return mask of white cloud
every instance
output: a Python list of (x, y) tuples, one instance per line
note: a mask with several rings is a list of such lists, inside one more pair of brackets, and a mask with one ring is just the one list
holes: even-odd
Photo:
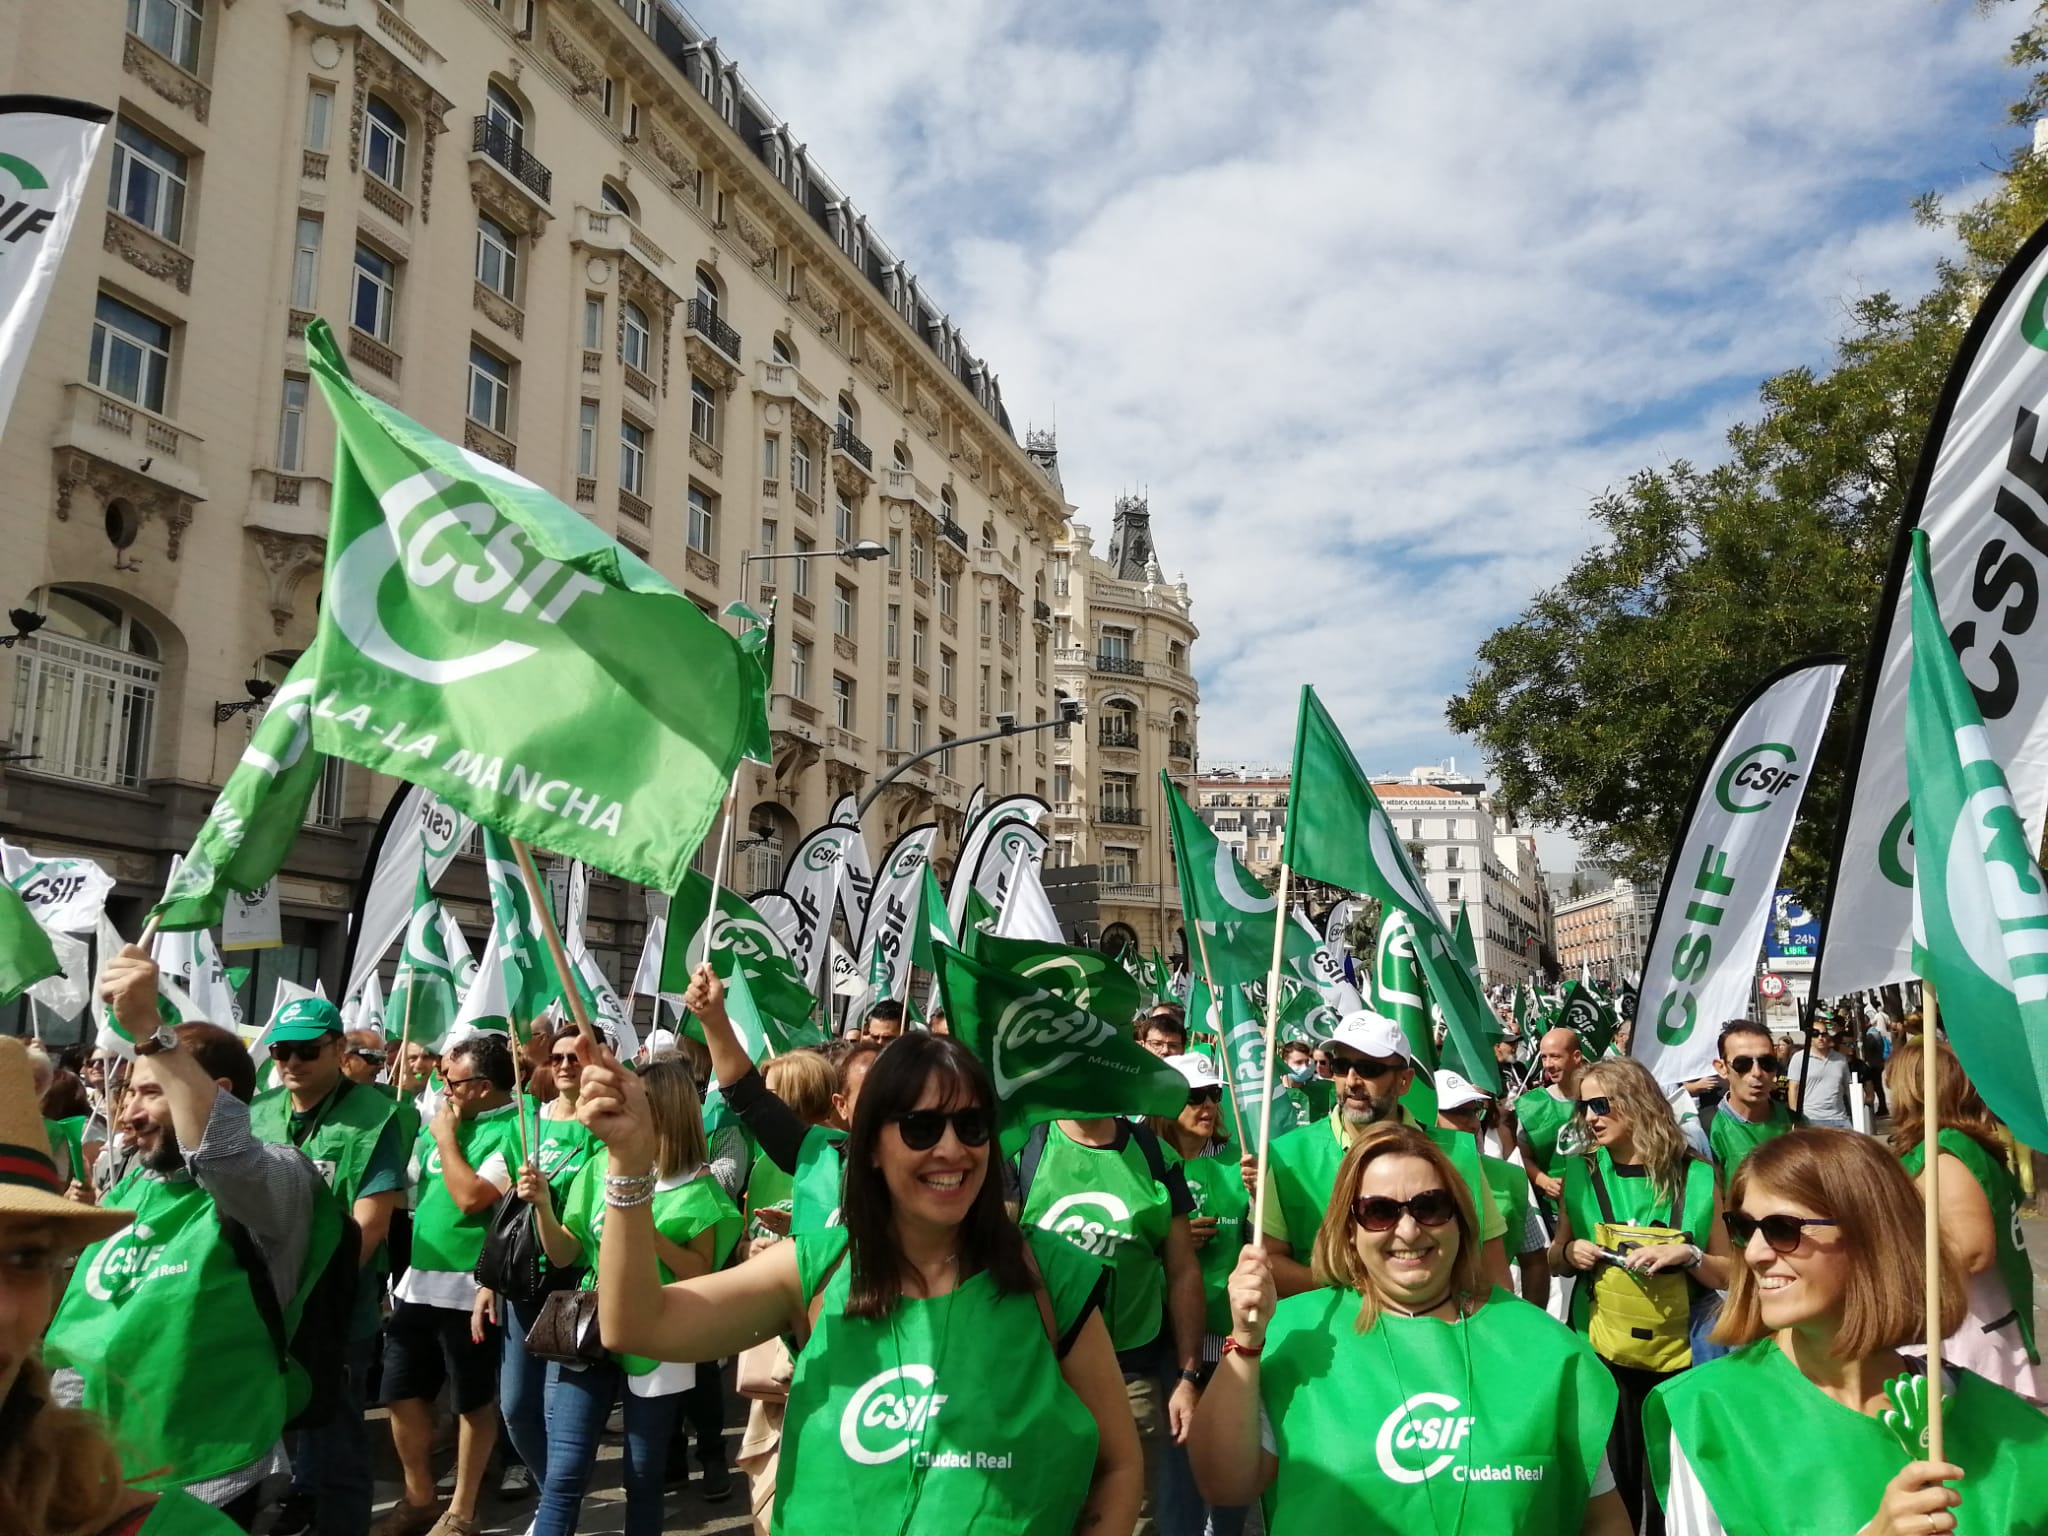
[(1298, 682), (1314, 681), (1370, 766), (1396, 768), (1472, 750), (1443, 726), (1443, 699), (1464, 682), (1476, 644), (1585, 547), (1590, 498), (1645, 465), (1718, 456), (1721, 433), (1770, 371), (1824, 358), (1855, 296), (1924, 285), (1941, 238), (1912, 225), (1906, 200), (1926, 187), (1964, 197), (2014, 138), (2003, 119), (2008, 15), (1900, 0), (1649, 7), (1624, 1), (1531, 7), (1183, 0), (1026, 6), (1022, 0), (857, 0), (823, 15), (814, 0), (758, 0), (727, 15), (697, 5), (761, 91), (994, 366), (1017, 424), (1058, 422), (1065, 486), (1102, 542), (1118, 492), (1147, 485), (1164, 566), (1187, 573), (1197, 604), (1205, 760), (1285, 760)]

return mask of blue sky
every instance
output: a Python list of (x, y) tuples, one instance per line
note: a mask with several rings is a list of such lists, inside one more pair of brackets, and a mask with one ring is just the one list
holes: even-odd
[(1945, 237), (1913, 226), (1908, 201), (1924, 189), (1961, 204), (2020, 137), (2004, 115), (2017, 84), (2002, 60), (2022, 11), (1946, 0), (1726, 0), (1685, 7), (1602, 0), (1550, 6), (1392, 0), (1363, 4), (1220, 0), (698, 0), (691, 8), (998, 373), (1014, 420), (1058, 427), (1065, 486), (1102, 546), (1118, 491), (1147, 485), (1165, 570), (1188, 575), (1197, 606), (1203, 762), (1286, 759), (1297, 683), (1314, 681), (1369, 768), (1391, 770), (1477, 752), (1443, 725), (1443, 702), (1467, 677), (1476, 645), (1584, 550), (1590, 500), (1641, 466), (1716, 458), (1727, 424), (1753, 412), (1757, 381), (1791, 364), (1823, 362), (1855, 296), (1923, 288)]

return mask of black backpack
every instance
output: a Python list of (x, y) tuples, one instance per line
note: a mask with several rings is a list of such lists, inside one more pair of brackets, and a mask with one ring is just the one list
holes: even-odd
[[(1019, 1152), (1016, 1165), (1016, 1201), (1021, 1213), (1045, 1150), (1052, 1126), (1050, 1122), (1042, 1122), (1029, 1129), (1026, 1141)], [(1156, 1183), (1166, 1185), (1168, 1166), (1156, 1135), (1148, 1124), (1125, 1121), (1129, 1136), (1127, 1143), (1135, 1142), (1144, 1157), (1148, 1171)]]
[(360, 1275), (361, 1227), (323, 1184), (313, 1217), (313, 1233), (298, 1294), (296, 1318), (288, 1333), (285, 1310), (274, 1290), (268, 1266), (247, 1227), (223, 1214), (219, 1218), (224, 1239), (249, 1278), (252, 1299), (272, 1343), (280, 1372), (288, 1374), (285, 1430), (317, 1427), (329, 1422), (340, 1407)]

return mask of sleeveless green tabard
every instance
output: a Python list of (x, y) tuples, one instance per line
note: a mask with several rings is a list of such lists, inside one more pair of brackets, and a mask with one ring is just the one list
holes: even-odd
[[(467, 1216), (457, 1207), (441, 1175), (441, 1154), (430, 1124), (422, 1129), (416, 1152), (421, 1170), (418, 1202), (414, 1213), (411, 1261), (414, 1268), (427, 1272), (472, 1273), (480, 1256), (490, 1218), (489, 1211)], [(495, 1152), (502, 1152), (509, 1169), (518, 1164), (518, 1134), (515, 1105), (508, 1104), (460, 1123), (457, 1132), (458, 1146), (472, 1170), (478, 1169)]]
[[(709, 1172), (703, 1172), (675, 1189), (655, 1191), (650, 1205), (656, 1233), (679, 1246), (686, 1246), (707, 1229), (715, 1231), (711, 1270), (722, 1268), (732, 1252), (741, 1230), (741, 1215)], [(560, 1218), (562, 1226), (582, 1244), (585, 1272), (580, 1288), (591, 1291), (597, 1287), (599, 1246), (608, 1209), (604, 1200), (605, 1166), (592, 1159), (575, 1178)], [(616, 1357), (628, 1375), (643, 1375), (655, 1369), (659, 1361), (620, 1353)], [(676, 1277), (667, 1264), (658, 1264), (661, 1284), (670, 1284)]]
[(1505, 1246), (1509, 1258), (1513, 1259), (1521, 1252), (1530, 1208), (1530, 1185), (1527, 1173), (1521, 1166), (1481, 1153), (1479, 1159), (1494, 1203), (1506, 1223)]
[[(799, 1234), (797, 1257), (806, 1305), (823, 1282), (825, 1299), (810, 1341), (797, 1353), (787, 1408), (772, 1530), (780, 1536), (809, 1536), (822, 1532), (890, 1533), (894, 1536), (1053, 1536), (1072, 1530), (1094, 1472), (1098, 1433), (1088, 1409), (1066, 1383), (1033, 1295), (1000, 1295), (988, 1273), (969, 1276), (947, 1295), (925, 1300), (901, 1298), (884, 1320), (851, 1319), (843, 1311), (851, 1278), (844, 1229)], [(1101, 1279), (1103, 1267), (1049, 1234), (1026, 1232), (1062, 1337), (1076, 1326)]]
[(1546, 1086), (1539, 1084), (1526, 1090), (1516, 1098), (1512, 1108), (1520, 1127), (1537, 1153), (1539, 1171), (1550, 1177), (1559, 1177), (1562, 1159), (1558, 1151), (1558, 1141), (1573, 1112), (1572, 1104), (1553, 1095)]
[[(1671, 1223), (1671, 1203), (1657, 1194), (1648, 1176), (1617, 1176), (1612, 1158), (1604, 1147), (1595, 1147), (1591, 1158), (1575, 1157), (1566, 1160), (1563, 1201), (1574, 1239), (1592, 1241), (1596, 1225), (1602, 1221), (1589, 1170), (1596, 1161), (1618, 1224), (1676, 1225), (1687, 1234), (1687, 1240), (1704, 1250), (1712, 1234), (1715, 1187), (1714, 1166), (1696, 1157), (1687, 1157), (1685, 1190), (1677, 1223)], [(1571, 1308), (1572, 1328), (1583, 1334), (1587, 1329), (1593, 1284), (1574, 1284)], [(1689, 1283), (1697, 1293), (1698, 1283), (1688, 1275)]]
[(1264, 1504), (1270, 1536), (1408, 1536), (1413, 1533), (1471, 1536), (1577, 1532), (1613, 1424), (1618, 1394), (1613, 1379), (1586, 1345), (1542, 1311), (1496, 1287), (1480, 1310), (1459, 1323), (1382, 1313), (1369, 1333), (1355, 1331), (1358, 1296), (1348, 1289), (1317, 1289), (1279, 1302), (1262, 1351), (1259, 1388), (1280, 1465)]
[(596, 1136), (572, 1116), (566, 1119), (551, 1118), (544, 1113), (536, 1117), (538, 1140), (535, 1150), (536, 1160), (558, 1206), (563, 1202), (581, 1171), (602, 1146)]
[(1731, 1183), (1737, 1169), (1744, 1158), (1758, 1146), (1794, 1128), (1795, 1123), (1788, 1107), (1773, 1100), (1767, 1118), (1762, 1122), (1750, 1122), (1731, 1113), (1725, 1104), (1715, 1113), (1708, 1127), (1708, 1139), (1724, 1188)]
[[(2040, 1363), (2036, 1344), (2034, 1276), (2018, 1213), (2018, 1204), (2013, 1181), (2003, 1162), (1994, 1159), (1978, 1142), (1960, 1130), (1949, 1128), (1939, 1132), (1940, 1148), (1964, 1163), (1989, 1202), (1996, 1239), (1996, 1268), (2000, 1276), (2028, 1356), (2036, 1364)], [(1924, 1168), (1924, 1145), (1915, 1144), (1901, 1157), (1908, 1176), (1918, 1180)]]
[(792, 1176), (791, 1211), (791, 1234), (820, 1231), (840, 1226), (846, 1133), (824, 1126), (810, 1126), (800, 1145), (796, 1168)]
[(1086, 1255), (1108, 1264), (1112, 1278), (1104, 1309), (1112, 1344), (1121, 1352), (1150, 1344), (1161, 1333), (1165, 1293), (1164, 1246), (1172, 1218), (1170, 1194), (1154, 1177), (1135, 1135), (1126, 1135), (1121, 1149), (1082, 1146), (1055, 1124), (1048, 1127), (1046, 1141), (1019, 1217), (1024, 1225), (1058, 1235)]
[[(1269, 1152), (1272, 1186), (1268, 1210), (1277, 1208), (1296, 1261), (1307, 1264), (1334, 1189), (1337, 1173), (1348, 1148), (1340, 1138), (1335, 1117), (1319, 1124), (1301, 1126), (1297, 1133), (1272, 1143)], [(1498, 1231), (1501, 1223), (1480, 1163), (1475, 1139), (1462, 1133), (1426, 1127), (1425, 1132), (1448, 1157), (1465, 1180), (1481, 1231)]]
[(758, 1218), (762, 1211), (775, 1210), (792, 1217), (794, 1182), (791, 1174), (781, 1169), (770, 1159), (757, 1151), (752, 1159), (746, 1191), (746, 1237), (750, 1241), (774, 1235)]
[[(1216, 1218), (1217, 1224), (1211, 1240), (1197, 1252), (1205, 1296), (1205, 1330), (1219, 1336), (1230, 1333), (1232, 1325), (1226, 1285), (1248, 1238), (1250, 1198), (1237, 1160), (1205, 1155), (1179, 1161), (1195, 1204), (1195, 1216)], [(1164, 1147), (1170, 1165), (1179, 1158), (1171, 1147)]]
[(411, 1095), (401, 1095), (394, 1084), (380, 1082), (370, 1085), (381, 1095), (392, 1101), (397, 1112), (401, 1134), (400, 1147), (408, 1151), (415, 1145), (421, 1128), (421, 1117)]
[(384, 1126), (398, 1117), (396, 1104), (379, 1093), (364, 1089), (344, 1078), (314, 1112), (304, 1138), (294, 1144), (291, 1134), (292, 1103), (287, 1089), (275, 1089), (256, 1096), (250, 1107), (251, 1131), (258, 1139), (276, 1145), (296, 1145), (317, 1168), (344, 1208), (351, 1208)]
[(254, 1313), (250, 1278), (225, 1240), (211, 1195), (189, 1179), (166, 1180), (137, 1169), (108, 1191), (107, 1206), (136, 1212), (132, 1225), (84, 1251), (45, 1342), (47, 1360), (79, 1370), (85, 1389), (82, 1406), (104, 1417), (113, 1432), (127, 1480), (146, 1491), (181, 1487), (238, 1470), (265, 1455), (278, 1440), (286, 1417), (287, 1383), (268, 1335)]
[[(1887, 1484), (1911, 1459), (1879, 1419), (1855, 1411), (1815, 1388), (1768, 1336), (1670, 1379), (1653, 1390), (1643, 1410), (1652, 1478), (1660, 1500), (1669, 1499), (1673, 1436), (1729, 1536), (1846, 1536), (1874, 1518)], [(2048, 1536), (2048, 1417), (2007, 1390), (1962, 1369), (1944, 1408), (1944, 1457), (1966, 1471), (1958, 1515), (1960, 1536)], [(1788, 1448), (1797, 1447), (1796, 1473), (1786, 1473)]]

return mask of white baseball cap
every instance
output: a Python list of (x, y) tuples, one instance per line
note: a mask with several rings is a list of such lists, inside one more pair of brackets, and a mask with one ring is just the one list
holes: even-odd
[(665, 1053), (677, 1051), (678, 1045), (677, 1038), (674, 1032), (661, 1028), (655, 1028), (642, 1040), (642, 1053), (646, 1060), (651, 1062)]
[(1394, 1059), (1413, 1064), (1413, 1057), (1402, 1027), (1392, 1019), (1366, 1008), (1344, 1015), (1328, 1038), (1327, 1044), (1342, 1046), (1360, 1055), (1385, 1059)]
[(1490, 1101), (1491, 1096), (1454, 1071), (1442, 1068), (1434, 1074), (1439, 1109), (1452, 1111)]
[(1207, 1056), (1197, 1053), (1191, 1053), (1165, 1058), (1168, 1065), (1174, 1067), (1187, 1081), (1191, 1088), (1221, 1087), (1221, 1080), (1212, 1062)]

